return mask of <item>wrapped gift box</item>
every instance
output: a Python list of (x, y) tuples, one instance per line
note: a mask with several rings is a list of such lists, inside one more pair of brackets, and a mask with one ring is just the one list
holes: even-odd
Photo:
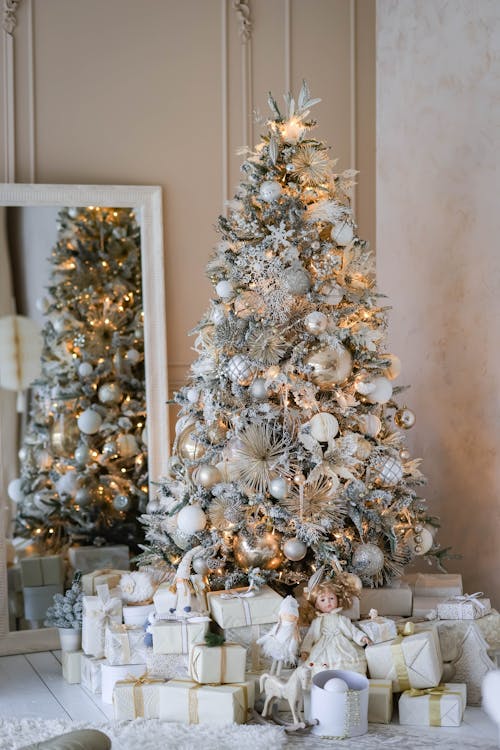
[(412, 617), (417, 618), (425, 617), (432, 612), (435, 613), (439, 604), (445, 599), (445, 597), (423, 596), (413, 596)]
[(119, 665), (135, 663), (145, 663), (146, 651), (146, 647), (144, 641), (145, 633), (143, 628), (121, 624), (116, 622), (112, 622), (106, 627), (105, 634), (105, 656), (109, 665)]
[(239, 627), (223, 628), (213, 625), (213, 629), (219, 631), (224, 635), (226, 642), (234, 642), (244, 647), (246, 651), (246, 670), (250, 672), (260, 673), (269, 669), (272, 663), (272, 659), (264, 655), (262, 651), (262, 647), (257, 642), (259, 638), (266, 634), (274, 627), (273, 623)]
[(223, 645), (211, 647), (205, 644), (196, 644), (191, 647), (190, 654), (189, 668), (191, 678), (195, 681), (202, 684), (211, 683), (240, 683), (245, 681), (246, 657), (246, 648), (236, 643), (224, 643)]
[(146, 665), (148, 674), (167, 679), (179, 678), (180, 679), (190, 679), (189, 670), (189, 656), (186, 654), (155, 654), (152, 648), (146, 648)]
[(443, 671), (443, 665), (438, 642), (433, 632), (423, 632), (412, 635), (400, 636), (394, 640), (368, 646), (365, 650), (370, 679), (388, 679), (392, 680), (394, 692), (401, 692), (411, 687), (420, 688), (434, 687), (439, 684)]
[(77, 684), (81, 682), (81, 660), (83, 652), (81, 651), (76, 651), (72, 652), (62, 651), (62, 673), (65, 681), (70, 684)]
[(368, 713), (368, 721), (371, 723), (390, 723), (392, 718), (393, 710), (393, 693), (391, 680), (373, 679), (369, 679), (369, 686)]
[(47, 609), (54, 604), (53, 600), (54, 594), (63, 594), (64, 590), (63, 583), (29, 587), (23, 588), (24, 606), (24, 616), (26, 620), (35, 620), (43, 621), (46, 615)]
[(64, 585), (64, 565), (62, 555), (52, 555), (43, 557), (31, 557), (20, 560), (20, 564), (23, 587), (34, 587), (50, 585)]
[(125, 681), (132, 677), (138, 679), (146, 673), (146, 664), (110, 665), (104, 660), (101, 665), (101, 686), (102, 700), (104, 703), (113, 704), (113, 692), (115, 684), (119, 681)]
[(82, 575), (81, 581), (82, 589), (84, 595), (96, 595), (96, 587), (100, 585), (108, 585), (110, 590), (118, 587), (122, 575), (129, 570), (100, 569)]
[(75, 570), (79, 570), (84, 574), (100, 569), (116, 569), (130, 571), (130, 558), (128, 545), (114, 545), (99, 547), (91, 545), (89, 546), (70, 547), (68, 550), (68, 556), (70, 564)]
[(409, 616), (412, 612), (412, 592), (410, 588), (407, 584), (403, 583), (399, 586), (379, 588), (363, 588), (360, 594), (360, 611), (362, 616), (368, 615), (371, 609), (376, 609), (380, 615), (401, 616)]
[(81, 685), (91, 693), (98, 694), (101, 692), (101, 665), (107, 661), (102, 658), (97, 658), (87, 655), (82, 652), (81, 659)]
[(216, 623), (223, 629), (277, 622), (280, 605), (283, 600), (280, 595), (267, 586), (263, 586), (259, 591), (249, 591), (245, 588), (222, 591), (207, 592), (208, 605), (211, 616)]
[(244, 723), (247, 719), (250, 706), (249, 686), (245, 683), (241, 685), (231, 685), (227, 684), (218, 686), (201, 685), (193, 681), (172, 680), (164, 684), (160, 693), (160, 719), (171, 721), (182, 721), (190, 724), (205, 723), (215, 724)]
[(358, 622), (356, 626), (363, 630), (373, 643), (378, 643), (390, 640), (398, 636), (396, 624), (393, 620), (381, 617), (376, 617), (371, 619)]
[(478, 594), (458, 596), (453, 597), (441, 602), (437, 606), (437, 610), (438, 618), (442, 620), (472, 620), (480, 618), (491, 612), (491, 604), (489, 598), (480, 598), (480, 592), (476, 593)]
[(188, 654), (192, 645), (203, 641), (209, 626), (209, 617), (201, 617), (185, 620), (173, 621), (163, 620), (157, 621), (151, 626), (151, 630), (153, 639), (153, 649), (156, 654)]
[(409, 690), (402, 693), (399, 700), (399, 721), (401, 725), (438, 726), (460, 726), (465, 709), (467, 692), (465, 684), (457, 683), (447, 683), (425, 690)]
[(419, 573), (416, 577), (414, 585), (414, 595), (417, 597), (437, 597), (442, 599), (463, 594), (462, 576), (459, 574), (425, 574)]
[(122, 623), (122, 601), (116, 597), (111, 597), (109, 591), (108, 586), (99, 586), (97, 589), (97, 596), (83, 596), (82, 642), (82, 647), (85, 654), (100, 657), (104, 657), (105, 635), (105, 629), (111, 622)]
[(161, 678), (156, 678), (145, 674), (136, 679), (132, 678), (118, 681), (114, 684), (113, 695), (114, 718), (116, 719), (159, 718), (160, 692), (166, 682)]

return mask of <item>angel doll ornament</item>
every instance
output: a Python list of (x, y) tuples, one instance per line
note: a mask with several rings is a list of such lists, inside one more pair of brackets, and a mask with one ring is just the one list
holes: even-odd
[(301, 657), (305, 664), (311, 668), (313, 675), (326, 669), (343, 669), (357, 672), (366, 675), (367, 665), (363, 647), (371, 642), (367, 636), (351, 622), (349, 618), (341, 614), (343, 607), (349, 608), (351, 601), (346, 587), (341, 581), (327, 580), (316, 585), (309, 593), (309, 601), (315, 606), (316, 614), (301, 645)]
[(280, 606), (278, 617), (278, 621), (269, 632), (257, 640), (257, 644), (261, 645), (265, 656), (273, 659), (270, 673), (279, 676), (283, 665), (296, 666), (299, 641), (298, 621), (299, 617), (299, 606), (297, 600), (292, 596), (286, 596)]

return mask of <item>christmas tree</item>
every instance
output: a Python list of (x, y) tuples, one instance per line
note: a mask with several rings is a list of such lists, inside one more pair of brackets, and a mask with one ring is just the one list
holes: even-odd
[(145, 425), (145, 389), (140, 241), (140, 229), (131, 209), (89, 207), (61, 209), (58, 219), (58, 240), (52, 252), (48, 293), (41, 301), (46, 319), (43, 329), (42, 372), (32, 387), (32, 401), (24, 442), (20, 452), (21, 476), (10, 489), (18, 504), (15, 530), (18, 535), (35, 540), (40, 551), (56, 551), (71, 543), (84, 544), (127, 543), (133, 547), (143, 535), (138, 520), (138, 511), (144, 510), (147, 502), (147, 458), (143, 440)]
[(308, 579), (319, 567), (328, 578), (341, 571), (352, 574), (354, 583), (378, 587), (396, 577), (414, 556), (438, 552), (433, 541), (435, 524), (417, 490), (425, 480), (405, 444), (404, 430), (414, 425), (414, 414), (394, 400), (401, 389), (392, 384), (400, 370), (400, 361), (386, 350), (387, 308), (376, 288), (369, 244), (358, 237), (349, 198), (356, 171), (336, 173), (326, 145), (312, 137), (308, 109), (317, 103), (304, 83), (297, 101), (287, 95), (284, 115), (271, 95), (268, 99), (272, 114), (260, 143), (242, 165), (243, 179), (225, 217), (218, 219), (221, 239), (206, 268), (216, 295), (195, 331), (197, 356), (187, 384), (174, 397), (180, 408), (169, 472), (157, 497), (150, 500), (144, 521), (148, 543), (142, 559), (176, 564), (183, 551), (198, 547), (192, 565), (198, 573), (207, 574), (214, 589), (269, 581), (291, 587)]

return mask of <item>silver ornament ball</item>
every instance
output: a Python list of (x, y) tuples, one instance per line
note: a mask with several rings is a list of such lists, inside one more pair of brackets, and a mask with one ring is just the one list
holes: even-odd
[(269, 485), (269, 492), (274, 499), (283, 500), (288, 496), (289, 486), (288, 481), (281, 477), (277, 477), (270, 480)]
[(374, 467), (377, 473), (375, 480), (377, 484), (388, 487), (392, 487), (398, 484), (401, 480), (403, 476), (403, 469), (401, 463), (395, 458), (389, 456), (387, 457), (382, 457), (374, 463)]
[(203, 488), (208, 489), (223, 480), (220, 471), (216, 466), (208, 464), (202, 464), (198, 466), (193, 474), (193, 478), (197, 484), (201, 485)]
[(200, 575), (205, 576), (209, 573), (209, 567), (207, 562), (203, 557), (198, 557), (193, 560), (192, 565), (193, 570)]
[(267, 400), (268, 395), (267, 391), (266, 382), (264, 378), (255, 378), (251, 384), (249, 389), (251, 397), (254, 401), (261, 402)]
[(357, 574), (364, 577), (377, 575), (382, 569), (384, 564), (384, 553), (378, 546), (372, 543), (365, 543), (357, 546), (352, 557), (352, 566)]
[(255, 365), (247, 358), (244, 355), (236, 354), (229, 361), (227, 367), (227, 374), (231, 381), (243, 386), (248, 385), (252, 382), (255, 374)]
[(113, 502), (113, 507), (117, 510), (123, 512), (129, 510), (131, 506), (131, 502), (130, 498), (121, 494), (114, 497)]
[(88, 362), (82, 362), (78, 367), (78, 373), (82, 378), (89, 377), (93, 372), (93, 366)]
[(311, 334), (316, 336), (322, 333), (327, 329), (328, 319), (326, 315), (319, 311), (314, 311), (307, 315), (304, 321), (305, 329)]
[(307, 552), (307, 545), (296, 537), (289, 539), (283, 544), (283, 552), (286, 558), (292, 561), (300, 561), (306, 556)]
[(76, 448), (75, 453), (75, 459), (80, 466), (86, 464), (90, 456), (90, 452), (88, 446), (83, 443)]
[(310, 291), (311, 280), (307, 271), (300, 266), (287, 269), (284, 274), (284, 279), (290, 293), (296, 295), (303, 295)]
[(262, 183), (259, 190), (259, 194), (262, 200), (267, 202), (271, 202), (277, 199), (281, 195), (282, 189), (281, 185), (274, 181), (269, 180)]
[(77, 490), (75, 497), (75, 503), (81, 507), (85, 507), (89, 505), (91, 501), (91, 495), (90, 491), (86, 488), (81, 488)]

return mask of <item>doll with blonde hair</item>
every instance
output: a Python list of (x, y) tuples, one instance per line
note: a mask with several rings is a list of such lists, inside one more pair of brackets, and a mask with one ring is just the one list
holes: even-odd
[(343, 608), (349, 608), (352, 603), (352, 597), (356, 593), (351, 583), (339, 576), (335, 579), (330, 579), (318, 583), (307, 592), (307, 599), (314, 607), (316, 616), (301, 644), (301, 658), (311, 669), (313, 674), (326, 669), (344, 669), (366, 674), (367, 664), (363, 647), (371, 642), (366, 635), (351, 622), (349, 618), (341, 614)]

